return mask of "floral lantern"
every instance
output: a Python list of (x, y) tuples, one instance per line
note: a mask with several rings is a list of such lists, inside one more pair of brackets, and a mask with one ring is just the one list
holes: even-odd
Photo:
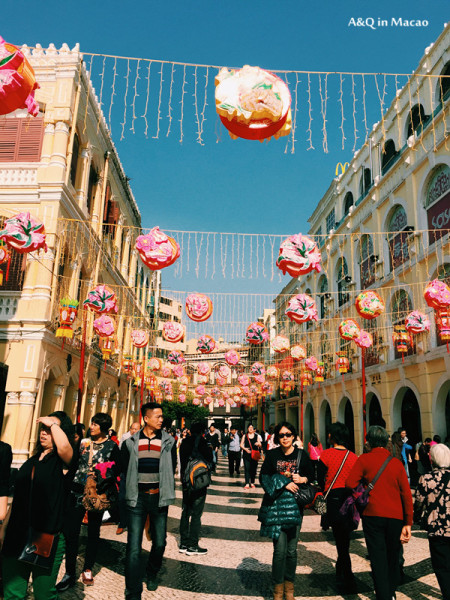
[(196, 322), (201, 322), (209, 319), (212, 314), (213, 310), (212, 302), (210, 298), (204, 294), (196, 293), (187, 295), (189, 296), (186, 298), (185, 307), (186, 313), (188, 317), (192, 320)]
[(287, 273), (295, 278), (315, 270), (321, 272), (321, 255), (317, 245), (313, 240), (299, 233), (291, 236), (286, 239), (281, 243), (277, 260), (276, 265), (282, 270), (283, 274)]
[(217, 377), (216, 378), (216, 382), (218, 386), (222, 386), (226, 385), (227, 381), (227, 379), (219, 376)]
[(246, 334), (246, 341), (253, 345), (260, 345), (269, 339), (269, 335), (267, 330), (264, 326), (257, 322), (253, 322), (247, 327)]
[(353, 340), (357, 338), (360, 333), (360, 327), (358, 323), (353, 319), (350, 318), (342, 321), (341, 322), (338, 329), (339, 330), (339, 334), (343, 339), (348, 340)]
[(396, 347), (397, 352), (402, 353), (402, 361), (404, 361), (404, 354), (407, 353), (412, 342), (411, 337), (404, 325), (394, 325), (393, 341)]
[(306, 387), (312, 385), (313, 381), (311, 372), (305, 370), (301, 373), (300, 378), (301, 385), (302, 387)]
[(359, 334), (354, 340), (357, 346), (364, 349), (367, 348), (371, 347), (373, 344), (373, 337), (371, 333), (365, 330), (361, 329)]
[(289, 340), (286, 336), (278, 335), (272, 340), (271, 345), (273, 350), (278, 353), (282, 353), (288, 350), (289, 350), (290, 346)]
[(219, 366), (217, 370), (218, 377), (222, 378), (226, 380), (230, 376), (231, 372), (230, 367), (227, 365), (225, 365), (223, 364)]
[[(0, 264), (7, 263), (6, 270), (5, 279), (7, 283), (9, 276), (9, 271), (11, 259), (11, 255), (10, 251), (4, 242), (3, 244), (0, 244)], [(4, 275), (2, 270), (0, 270), (0, 285), (3, 285), (3, 279)]]
[(147, 235), (141, 235), (137, 237), (135, 246), (143, 263), (153, 271), (160, 270), (171, 265), (177, 260), (180, 255), (180, 248), (177, 242), (172, 237), (168, 236), (163, 232), (159, 230), (159, 227), (154, 227)]
[(299, 361), (305, 359), (307, 355), (307, 352), (305, 347), (301, 345), (294, 345), (291, 349), (291, 356), (295, 361)]
[(106, 313), (117, 313), (118, 311), (116, 296), (113, 290), (111, 290), (108, 286), (101, 284), (96, 287), (88, 293), (87, 299), (83, 302), (83, 306), (90, 309), (94, 312), (99, 314)]
[(162, 336), (165, 340), (169, 342), (174, 343), (180, 342), (183, 338), (185, 333), (184, 328), (182, 324), (174, 321), (168, 321), (164, 322), (162, 330)]
[(115, 332), (115, 322), (109, 315), (103, 314), (100, 317), (94, 320), (93, 325), (94, 330), (99, 337), (108, 337), (112, 336)]
[(215, 348), (215, 343), (214, 339), (210, 336), (206, 334), (201, 336), (200, 337), (197, 342), (197, 350), (202, 353), (204, 354), (208, 354), (212, 352)]
[(208, 382), (208, 378), (207, 376), (199, 375), (198, 378), (198, 383), (203, 384), (207, 384)]
[(167, 358), (168, 362), (174, 365), (181, 365), (185, 363), (186, 362), (183, 353), (175, 350), (175, 351), (170, 352)]
[(193, 401), (192, 401), (194, 405), (198, 406), (199, 404), (200, 406), (201, 401), (198, 397), (194, 397)]
[(210, 405), (213, 400), (214, 399), (210, 396), (206, 396), (203, 401), (205, 405)]
[(446, 309), (438, 309), (435, 313), (435, 319), (439, 334), (442, 341), (447, 341), (447, 347), (450, 340), (450, 309), (444, 310)]
[(36, 80), (34, 71), (29, 62), (25, 57), (22, 51), (17, 47), (8, 43), (0, 36), (0, 115), (5, 115), (13, 112), (18, 109), (26, 108), (29, 114), (35, 117), (39, 114), (39, 107), (34, 98), (35, 90), (40, 87)]
[(181, 385), (185, 385), (187, 386), (189, 382), (189, 377), (185, 374), (181, 377), (180, 378), (180, 383)]
[(225, 353), (224, 357), (227, 364), (231, 366), (234, 366), (238, 364), (240, 360), (240, 355), (237, 351), (233, 350), (230, 350)]
[(78, 311), (78, 307), (79, 303), (78, 300), (66, 297), (60, 301), (60, 306), (59, 310), (60, 314), (60, 324), (55, 334), (56, 337), (59, 337), (71, 339), (73, 338), (73, 331), (72, 327), (77, 315)]
[(131, 331), (131, 338), (134, 346), (138, 348), (141, 348), (146, 347), (149, 341), (149, 332), (145, 330), (141, 329), (136, 329)]
[(310, 321), (318, 321), (318, 314), (315, 302), (311, 296), (302, 293), (297, 295), (290, 299), (285, 313), (290, 320), (298, 324)]
[(347, 357), (345, 351), (341, 351), (336, 353), (338, 357), (338, 359), (336, 363), (336, 367), (339, 371), (339, 373), (343, 375), (349, 371), (350, 363), (349, 359)]
[(153, 371), (156, 372), (160, 370), (162, 365), (161, 361), (159, 358), (153, 357), (149, 359), (148, 364), (148, 368)]
[(199, 375), (203, 376), (207, 376), (210, 374), (211, 370), (211, 366), (206, 362), (199, 362), (197, 366), (197, 371)]
[(195, 393), (199, 396), (201, 396), (205, 395), (206, 391), (204, 385), (198, 385), (195, 389)]
[(262, 391), (266, 394), (272, 394), (273, 392), (273, 385), (267, 382), (264, 382), (262, 386)]
[(253, 376), (258, 375), (265, 375), (265, 368), (263, 363), (259, 362), (256, 362), (251, 365), (251, 372)]
[(123, 356), (122, 363), (122, 368), (125, 373), (129, 376), (132, 374), (133, 370), (133, 359), (132, 355), (126, 354)]
[(266, 374), (269, 379), (277, 379), (279, 375), (279, 371), (278, 368), (273, 365), (272, 365), (268, 367), (267, 366)]
[(443, 281), (436, 279), (427, 284), (424, 292), (424, 296), (425, 300), (429, 306), (435, 309), (450, 309), (450, 287)]
[(218, 403), (219, 407), (223, 407), (225, 403), (224, 399), (223, 398), (219, 398), (218, 401)]
[(294, 380), (294, 376), (292, 372), (288, 370), (286, 370), (282, 372), (281, 378), (283, 382), (293, 382)]
[(358, 295), (355, 301), (355, 306), (357, 311), (360, 316), (366, 319), (374, 319), (383, 313), (385, 309), (385, 305), (381, 297), (377, 292), (369, 290), (365, 290)]
[(429, 332), (431, 324), (427, 316), (423, 313), (419, 311), (413, 311), (408, 314), (405, 320), (405, 326), (406, 330), (412, 334), (419, 334), (425, 332)]
[[(29, 212), (23, 212), (5, 221), (4, 228), (0, 233), (0, 239), (10, 248), (21, 254), (32, 252), (41, 249), (47, 250), (45, 230), (43, 223), (38, 221), (31, 216)], [(1, 69), (0, 71), (0, 89), (1, 87)]]
[(167, 363), (163, 365), (161, 369), (161, 376), (165, 378), (170, 377), (172, 374), (172, 368), (170, 364), (168, 363)]
[(178, 379), (182, 377), (184, 374), (184, 366), (181, 364), (175, 364), (173, 368), (173, 373), (174, 377), (178, 378)]
[(180, 403), (185, 403), (186, 401), (186, 395), (183, 393), (182, 393), (178, 395), (178, 399)]
[(247, 395), (251, 394), (250, 393), (250, 388), (247, 384), (246, 386), (242, 386), (241, 393)]
[(324, 363), (322, 362), (318, 362), (317, 371), (316, 369), (315, 377), (315, 381), (316, 383), (320, 383), (324, 381), (325, 376), (325, 372)]
[(147, 369), (144, 375), (144, 383), (147, 390), (149, 390), (153, 389), (156, 385), (156, 379), (154, 375)]
[(250, 379), (247, 374), (241, 374), (240, 376), (239, 374), (238, 381), (239, 385), (244, 386), (248, 386), (250, 382)]
[(232, 139), (242, 138), (252, 140), (260, 140), (289, 135), (291, 128), (291, 98), (287, 84), (281, 79), (275, 75), (258, 67), (246, 65), (241, 69), (228, 70), (225, 66), (220, 70), (215, 79), (215, 93), (216, 109), (222, 123), (229, 132)]
[(217, 387), (213, 387), (210, 391), (211, 395), (215, 397), (219, 396), (220, 394), (220, 389)]

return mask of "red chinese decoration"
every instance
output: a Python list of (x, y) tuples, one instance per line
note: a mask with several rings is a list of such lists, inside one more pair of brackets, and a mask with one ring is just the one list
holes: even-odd
[(4, 41), (0, 35), (0, 115), (8, 114), (18, 109), (26, 108), (31, 115), (36, 117), (39, 112), (39, 107), (34, 98), (35, 90), (40, 87), (36, 80), (34, 71), (30, 64), (20, 49), (15, 46)]
[(350, 362), (346, 355), (344, 351), (341, 351), (336, 353), (338, 357), (338, 359), (336, 363), (336, 367), (339, 371), (339, 373), (343, 375), (349, 371), (350, 363)]
[(408, 352), (409, 347), (412, 343), (411, 337), (404, 325), (394, 325), (393, 341), (396, 347), (397, 352), (402, 354), (402, 362), (404, 362), (404, 354)]
[(59, 337), (71, 339), (73, 338), (73, 332), (72, 327), (77, 315), (79, 302), (77, 300), (69, 298), (63, 298), (60, 302), (60, 306), (59, 310), (60, 314), (60, 325), (57, 330), (55, 334), (56, 337)]

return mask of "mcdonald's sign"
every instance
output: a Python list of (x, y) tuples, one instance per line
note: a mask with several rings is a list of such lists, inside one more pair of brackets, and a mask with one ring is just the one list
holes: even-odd
[(339, 168), (340, 170), (342, 175), (344, 174), (349, 166), (349, 163), (347, 162), (346, 161), (343, 165), (340, 161), (336, 166), (335, 175), (337, 178), (339, 175)]

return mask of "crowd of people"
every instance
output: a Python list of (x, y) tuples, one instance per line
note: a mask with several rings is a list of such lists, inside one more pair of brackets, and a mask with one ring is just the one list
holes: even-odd
[[(207, 549), (200, 546), (201, 521), (208, 490), (220, 453), (227, 462), (231, 478), (243, 476), (242, 486), (246, 491), (261, 485), (264, 494), (258, 516), (262, 535), (273, 540), (272, 577), (274, 600), (294, 600), (298, 544), (305, 508), (318, 510), (323, 530), (331, 529), (336, 546), (336, 584), (339, 595), (354, 594), (359, 590), (352, 568), (350, 549), (352, 535), (361, 520), (377, 600), (393, 600), (402, 577), (403, 547), (411, 539), (413, 522), (427, 532), (432, 565), (445, 600), (450, 600), (450, 447), (436, 436), (414, 446), (408, 442), (407, 430), (400, 428), (391, 437), (382, 426), (369, 427), (363, 454), (358, 457), (350, 448), (350, 432), (344, 423), (333, 423), (323, 444), (314, 433), (305, 448), (293, 425), (285, 421), (267, 431), (257, 432), (251, 423), (244, 432), (233, 427), (221, 431), (199, 422), (191, 423), (189, 429), (175, 430), (165, 426), (161, 405), (151, 402), (142, 405), (142, 423), (134, 422), (119, 441), (108, 413), (95, 414), (86, 433), (82, 424), (74, 425), (62, 410), (39, 419), (39, 436), (35, 451), (16, 473), (12, 502), (8, 503), (12, 454), (10, 445), (0, 442), (0, 510), (4, 600), (25, 598), (31, 577), (35, 600), (52, 600), (76, 584), (81, 525), (88, 526), (80, 581), (86, 586), (94, 585), (94, 570), (105, 516), (117, 522), (117, 536), (127, 531), (125, 566), (125, 599), (141, 599), (144, 580), (149, 591), (156, 591), (166, 545), (168, 509), (175, 501), (176, 477), (182, 482), (182, 511), (179, 527), (179, 552), (189, 556), (207, 554)], [(142, 543), (144, 532), (152, 541), (144, 573), (141, 566)], [(412, 490), (410, 467), (414, 460), (420, 479)], [(65, 558), (65, 573), (57, 584), (57, 576)]]

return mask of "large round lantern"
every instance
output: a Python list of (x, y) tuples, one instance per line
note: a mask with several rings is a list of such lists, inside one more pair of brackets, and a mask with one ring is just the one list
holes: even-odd
[(83, 306), (90, 309), (94, 312), (99, 314), (106, 313), (117, 313), (118, 311), (116, 295), (112, 289), (105, 285), (100, 284), (88, 293), (87, 299), (83, 302)]
[(253, 376), (258, 375), (265, 375), (266, 370), (264, 364), (260, 362), (256, 362), (251, 365), (251, 372)]
[(231, 366), (234, 366), (238, 364), (240, 360), (240, 354), (235, 350), (230, 350), (225, 353), (224, 357), (227, 364)]
[(289, 300), (288, 306), (285, 313), (291, 321), (299, 324), (313, 320), (318, 321), (318, 315), (315, 302), (312, 297), (307, 294), (299, 294)]
[(341, 322), (338, 329), (339, 330), (339, 334), (343, 339), (348, 340), (353, 340), (357, 338), (360, 333), (360, 326), (354, 319), (350, 319), (350, 318), (342, 321)]
[(299, 233), (291, 236), (286, 239), (281, 243), (277, 260), (276, 265), (282, 270), (283, 274), (287, 273), (295, 278), (315, 270), (321, 272), (321, 254), (316, 243), (309, 238)]
[(149, 341), (149, 332), (143, 329), (136, 329), (131, 331), (131, 338), (134, 346), (138, 348), (141, 348), (146, 347)]
[(180, 342), (183, 338), (185, 333), (183, 325), (177, 322), (173, 321), (168, 321), (163, 324), (162, 332), (162, 336), (165, 340), (169, 342), (174, 343)]
[(290, 346), (289, 340), (286, 336), (278, 335), (271, 341), (271, 345), (273, 350), (278, 353), (282, 353), (288, 350), (289, 350)]
[(78, 300), (66, 297), (60, 301), (60, 306), (59, 310), (60, 314), (60, 324), (55, 334), (56, 337), (59, 337), (71, 339), (73, 338), (73, 331), (72, 327), (77, 315), (78, 311), (78, 307), (79, 303)]
[(246, 65), (241, 69), (228, 71), (225, 67), (220, 70), (215, 79), (216, 88), (215, 93), (216, 109), (222, 123), (229, 132), (232, 139), (241, 138), (252, 140), (259, 140), (268, 139), (273, 136), (277, 139), (281, 136), (289, 135), (291, 128), (290, 94), (286, 83), (275, 75), (258, 67), (253, 67)]
[(318, 362), (316, 358), (317, 357), (312, 356), (310, 357), (308, 357), (305, 361), (305, 365), (307, 369), (313, 372), (317, 371), (318, 366)]
[(296, 361), (300, 361), (306, 358), (307, 354), (306, 348), (304, 346), (300, 345), (295, 345), (290, 349), (291, 357)]
[(0, 35), (0, 115), (6, 115), (18, 109), (26, 108), (29, 114), (35, 117), (39, 114), (39, 107), (34, 97), (35, 91), (40, 87), (36, 80), (34, 70), (20, 49), (14, 45), (7, 43)]
[(203, 376), (207, 376), (210, 374), (211, 370), (211, 366), (206, 362), (199, 362), (197, 366), (197, 371), (199, 375)]
[(183, 376), (185, 372), (184, 370), (184, 366), (181, 364), (175, 364), (173, 368), (173, 373), (174, 377), (178, 379), (182, 377)]
[(185, 358), (182, 352), (176, 351), (177, 350), (170, 352), (167, 358), (168, 362), (169, 362), (173, 365), (181, 365), (186, 362)]
[(160, 270), (173, 264), (180, 255), (180, 248), (177, 242), (172, 237), (168, 236), (163, 232), (159, 230), (159, 227), (154, 227), (148, 234), (138, 236), (135, 247), (138, 252), (143, 263), (153, 271)]
[(185, 308), (187, 316), (192, 320), (196, 322), (201, 322), (207, 320), (211, 316), (213, 311), (213, 307), (212, 302), (209, 297), (204, 294), (196, 293), (192, 293), (187, 296), (185, 303)]
[(413, 334), (419, 334), (425, 332), (429, 332), (431, 324), (427, 316), (423, 313), (419, 311), (413, 311), (408, 314), (405, 320), (405, 327), (407, 331)]
[(155, 372), (159, 371), (161, 368), (162, 364), (160, 359), (155, 357), (153, 357), (149, 359), (148, 366), (149, 369)]
[(381, 297), (377, 292), (369, 290), (365, 290), (358, 295), (355, 301), (355, 306), (357, 311), (360, 316), (366, 319), (374, 319), (383, 313), (385, 309), (385, 305)]
[(269, 339), (269, 335), (267, 329), (261, 324), (257, 322), (253, 322), (247, 327), (246, 334), (246, 341), (253, 345), (260, 345)]
[(243, 386), (248, 386), (250, 382), (250, 380), (247, 374), (242, 374), (238, 376), (238, 383)]
[(267, 378), (272, 379), (277, 379), (279, 376), (279, 372), (278, 368), (273, 365), (271, 365), (267, 367), (266, 374)]
[(338, 359), (336, 363), (336, 367), (339, 372), (339, 373), (343, 375), (349, 371), (350, 363), (349, 359), (347, 357), (345, 351), (341, 351), (336, 353), (338, 357)]
[(424, 292), (424, 296), (425, 300), (429, 306), (435, 309), (445, 309), (450, 307), (450, 287), (443, 281), (436, 279), (427, 284)]
[(206, 334), (199, 337), (197, 341), (197, 350), (202, 353), (204, 354), (208, 354), (212, 352), (215, 348), (216, 345), (214, 339), (210, 336)]
[(100, 317), (94, 320), (93, 325), (94, 330), (99, 337), (109, 337), (113, 335), (115, 331), (115, 324), (113, 319), (109, 315), (103, 314)]
[(359, 334), (355, 339), (354, 337), (354, 341), (358, 347), (363, 348), (368, 348), (372, 346), (373, 344), (373, 337), (371, 333), (365, 330), (361, 329)]
[(229, 365), (223, 364), (219, 366), (217, 370), (217, 373), (220, 378), (226, 379), (230, 376), (231, 372)]
[[(7, 246), (12, 249), (21, 254), (33, 252), (42, 248), (47, 251), (45, 228), (43, 223), (31, 216), (29, 212), (22, 212), (4, 222), (4, 229), (0, 231), (0, 239), (4, 241)], [(0, 88), (1, 86), (1, 70), (0, 72)]]

